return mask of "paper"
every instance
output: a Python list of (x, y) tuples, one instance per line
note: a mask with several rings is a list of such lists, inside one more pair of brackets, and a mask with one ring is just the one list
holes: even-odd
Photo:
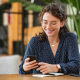
[(56, 76), (65, 75), (63, 73), (59, 73), (54, 72), (50, 73), (47, 74), (51, 74), (52, 76), (52, 74)]
[(52, 76), (54, 75), (50, 75), (38, 74), (34, 74), (31, 76), (38, 77), (44, 77), (48, 76)]
[(63, 73), (59, 73), (51, 72), (53, 73), (43, 74), (34, 74), (31, 76), (38, 77), (45, 77), (54, 76), (58, 76), (65, 75)]

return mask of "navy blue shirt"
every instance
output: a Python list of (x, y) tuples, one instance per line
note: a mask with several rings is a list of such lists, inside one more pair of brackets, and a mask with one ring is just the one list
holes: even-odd
[(64, 34), (65, 35), (60, 36), (60, 40), (56, 53), (55, 58), (54, 56), (51, 49), (48, 39), (45, 41), (38, 41), (39, 37), (32, 37), (28, 45), (25, 53), (24, 58), (22, 62), (19, 67), (19, 74), (23, 74), (34, 73), (40, 73), (40, 71), (36, 71), (36, 69), (30, 70), (26, 72), (22, 69), (22, 67), (24, 63), (24, 62), (28, 55), (33, 55), (37, 56), (37, 58), (39, 62), (43, 62), (51, 64), (60, 64), (60, 65), (62, 69), (62, 73), (67, 74), (74, 73), (78, 74), (76, 73), (79, 73), (79, 53), (78, 46), (77, 37), (74, 33), (68, 32)]

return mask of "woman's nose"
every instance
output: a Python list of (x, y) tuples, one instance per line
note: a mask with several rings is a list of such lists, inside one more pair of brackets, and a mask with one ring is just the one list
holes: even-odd
[(49, 29), (51, 26), (49, 22), (47, 25), (47, 29)]

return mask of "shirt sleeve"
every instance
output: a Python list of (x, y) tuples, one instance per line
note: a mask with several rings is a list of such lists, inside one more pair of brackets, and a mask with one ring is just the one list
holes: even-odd
[(25, 72), (22, 67), (23, 67), (24, 62), (28, 55), (35, 55), (35, 44), (34, 37), (32, 37), (28, 45), (27, 46), (23, 60), (19, 67), (19, 74), (26, 74), (33, 73), (33, 70), (30, 70)]
[(72, 74), (70, 73), (78, 74), (79, 72), (79, 61), (80, 63), (79, 59), (79, 55), (78, 44), (76, 35), (69, 37), (68, 42), (68, 52), (67, 50), (68, 54), (68, 63), (61, 63), (60, 65), (62, 69), (62, 72), (65, 74), (70, 74), (68, 73)]

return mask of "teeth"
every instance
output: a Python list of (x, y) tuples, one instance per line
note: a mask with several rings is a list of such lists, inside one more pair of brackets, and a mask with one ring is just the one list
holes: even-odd
[(53, 30), (51, 31), (47, 31), (50, 32), (55, 31)]
[(55, 30), (48, 30), (46, 29), (47, 32), (51, 32)]
[(53, 30), (51, 31), (47, 31), (50, 32), (55, 31)]

